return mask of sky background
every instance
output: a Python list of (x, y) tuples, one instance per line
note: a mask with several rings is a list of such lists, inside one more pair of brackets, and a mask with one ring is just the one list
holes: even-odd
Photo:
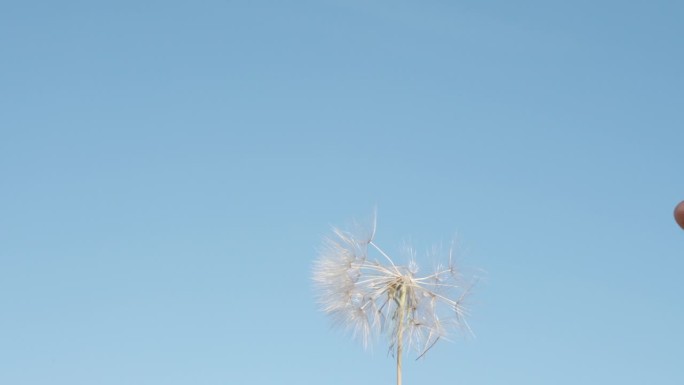
[[(304, 0), (300, 1), (1, 1), (0, 8), (0, 384), (393, 384), (394, 364), (382, 344), (366, 352), (318, 311), (310, 278), (313, 259), (332, 224), (343, 227), (378, 210), (377, 243), (394, 254), (405, 241), (420, 251), (456, 238), (463, 269), (482, 277), (469, 300), (474, 335), (439, 344), (421, 361), (405, 360), (404, 384), (682, 384), (684, 348), (684, 234), (673, 221), (673, 207), (684, 198), (684, 24), (684, 3), (677, 1)], [(435, 262), (418, 258), (427, 271)]]

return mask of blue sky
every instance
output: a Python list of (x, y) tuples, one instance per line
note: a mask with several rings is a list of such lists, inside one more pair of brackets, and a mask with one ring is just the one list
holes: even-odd
[(367, 353), (317, 311), (310, 279), (311, 264), (331, 225), (343, 226), (378, 209), (378, 242), (391, 252), (409, 240), (419, 251), (457, 238), (462, 266), (482, 277), (470, 300), (474, 336), (437, 345), (423, 361), (406, 360), (404, 383), (494, 384), (683, 383), (684, 234), (672, 220), (673, 207), (683, 199), (684, 87), (684, 5), (674, 1), (390, 1), (330, 0), (286, 2), (250, 1), (1, 2), (0, 20), (0, 384), (393, 384), (394, 366), (382, 345)]

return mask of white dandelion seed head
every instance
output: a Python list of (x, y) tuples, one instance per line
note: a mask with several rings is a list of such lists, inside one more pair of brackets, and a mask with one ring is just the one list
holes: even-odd
[(432, 273), (420, 276), (414, 253), (410, 253), (411, 260), (407, 266), (398, 266), (375, 242), (375, 219), (372, 229), (363, 236), (333, 228), (333, 234), (324, 241), (323, 247), (314, 265), (313, 279), (321, 309), (331, 317), (335, 325), (348, 330), (367, 347), (373, 340), (382, 335), (388, 337), (392, 353), (400, 343), (414, 350), (419, 359), (441, 339), (445, 339), (455, 329), (470, 331), (465, 319), (467, 312), (462, 302), (469, 291), (470, 285), (464, 283), (453, 262), (450, 249), (448, 264), (444, 266), (438, 265)]

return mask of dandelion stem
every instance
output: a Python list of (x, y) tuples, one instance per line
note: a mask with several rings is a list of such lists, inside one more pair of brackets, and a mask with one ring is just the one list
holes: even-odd
[(399, 305), (397, 311), (398, 320), (397, 341), (397, 385), (402, 385), (402, 348), (403, 332), (404, 326), (403, 324), (405, 316), (406, 304), (406, 293), (407, 289), (405, 284), (401, 284), (400, 289), (400, 294)]

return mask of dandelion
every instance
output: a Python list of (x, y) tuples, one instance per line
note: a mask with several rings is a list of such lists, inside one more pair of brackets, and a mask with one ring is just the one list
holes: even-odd
[(416, 254), (411, 252), (411, 260), (406, 267), (397, 265), (389, 255), (375, 243), (376, 221), (374, 217), (371, 229), (365, 236), (333, 228), (333, 235), (325, 239), (323, 248), (314, 266), (313, 277), (322, 311), (330, 315), (336, 325), (350, 330), (353, 336), (361, 340), (365, 348), (378, 335), (385, 335), (389, 341), (389, 351), (396, 359), (397, 385), (402, 385), (402, 355), (405, 348), (414, 350), (419, 360), (440, 340), (446, 339), (452, 329), (470, 330), (465, 318), (466, 312), (462, 302), (472, 285), (463, 285), (460, 272), (453, 264), (453, 246), (449, 248), (447, 265), (437, 267), (431, 274), (420, 276), (418, 266), (413, 258)]

